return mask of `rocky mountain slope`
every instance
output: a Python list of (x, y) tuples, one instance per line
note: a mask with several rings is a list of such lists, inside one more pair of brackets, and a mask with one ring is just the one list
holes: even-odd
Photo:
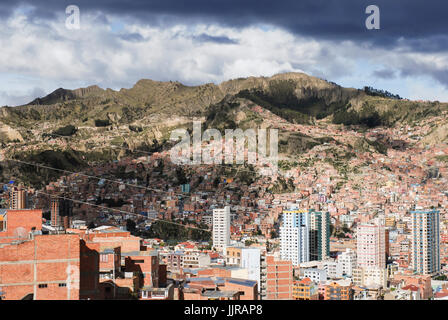
[[(400, 143), (389, 137), (367, 139), (366, 134), (376, 127), (389, 128), (400, 126), (416, 128), (428, 127), (413, 144), (431, 144), (446, 140), (448, 123), (443, 115), (448, 109), (448, 104), (436, 102), (419, 102), (376, 96), (362, 90), (341, 87), (336, 84), (300, 73), (286, 73), (268, 77), (253, 77), (230, 80), (219, 84), (206, 84), (198, 86), (186, 86), (178, 82), (161, 82), (150, 80), (140, 80), (132, 88), (116, 91), (95, 86), (73, 90), (59, 89), (44, 97), (35, 99), (27, 105), (0, 108), (0, 139), (2, 159), (23, 159), (62, 168), (81, 168), (89, 164), (117, 159), (127, 155), (138, 157), (170, 146), (169, 137), (172, 130), (179, 127), (190, 128), (193, 119), (204, 120), (204, 128), (252, 128), (263, 127), (280, 129), (279, 150), (285, 162), (292, 163), (312, 149), (330, 145), (339, 156), (341, 169), (353, 150), (367, 150), (380, 153)], [(24, 172), (33, 172), (32, 167), (25, 171), (11, 162), (1, 162), (1, 174), (8, 177), (12, 171), (20, 179)], [(29, 183), (34, 183), (43, 175), (51, 179), (54, 173), (41, 169), (40, 173), (26, 174)], [(352, 132), (336, 139), (334, 135), (335, 128), (341, 132)]]

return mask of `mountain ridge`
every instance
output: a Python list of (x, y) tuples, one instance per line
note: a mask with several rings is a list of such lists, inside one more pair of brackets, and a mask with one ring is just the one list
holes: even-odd
[[(213, 87), (219, 89), (223, 95), (230, 94), (235, 94), (242, 90), (252, 88), (260, 88), (267, 89), (269, 81), (282, 80), (295, 80), (299, 86), (308, 86), (312, 84), (318, 89), (337, 87), (342, 88), (341, 86), (316, 77), (310, 76), (304, 73), (292, 72), (280, 73), (269, 77), (261, 76), (260, 77), (252, 76), (245, 78), (237, 78), (224, 81), (217, 84), (211, 83), (206, 83), (198, 85), (186, 85), (178, 81), (160, 81), (149, 79), (139, 79), (130, 89), (122, 88), (118, 90), (108, 89), (103, 89), (96, 85), (74, 89), (59, 88), (43, 97), (35, 99), (24, 105), (47, 104), (52, 104), (56, 103), (55, 99), (59, 98), (61, 102), (73, 99), (77, 99), (92, 96), (93, 92), (101, 95), (106, 93), (115, 94), (135, 92), (142, 87), (142, 89), (154, 87), (164, 87), (168, 89), (180, 89), (204, 88)], [(348, 90), (359, 91), (358, 89), (350, 88), (344, 88)], [(152, 85), (147, 86), (148, 82)]]
[[(375, 142), (362, 136), (376, 127), (390, 128), (400, 126), (411, 127), (432, 126), (415, 143), (432, 144), (448, 140), (448, 120), (440, 115), (448, 113), (448, 104), (436, 102), (419, 102), (374, 95), (359, 89), (345, 88), (331, 82), (301, 73), (287, 73), (266, 77), (253, 77), (233, 79), (216, 84), (211, 83), (195, 86), (188, 86), (176, 81), (161, 82), (148, 79), (139, 80), (132, 88), (119, 90), (103, 89), (95, 85), (74, 90), (58, 89), (48, 95), (23, 106), (0, 108), (0, 154), (6, 158), (13, 157), (39, 161), (49, 164), (58, 163), (72, 163), (72, 159), (82, 159), (73, 163), (83, 166), (88, 163), (105, 162), (132, 155), (136, 149), (150, 152), (171, 148), (170, 134), (176, 127), (190, 130), (194, 119), (203, 121), (205, 128), (216, 128), (220, 130), (236, 128), (278, 128), (280, 132), (280, 152), (290, 161), (314, 148), (330, 143), (341, 154), (340, 170), (344, 170), (345, 155), (356, 149), (372, 152), (387, 153), (387, 148), (398, 147), (403, 143), (384, 137)], [(348, 138), (333, 139), (334, 126), (347, 133)], [(303, 133), (293, 133), (302, 128)], [(306, 133), (317, 131), (318, 135)]]

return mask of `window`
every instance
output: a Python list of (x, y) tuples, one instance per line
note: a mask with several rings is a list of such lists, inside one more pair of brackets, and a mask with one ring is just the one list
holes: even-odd
[(101, 254), (100, 257), (100, 261), (103, 262), (108, 262), (108, 255), (106, 254)]
[(38, 287), (41, 288), (46, 288), (49, 286), (46, 284), (39, 284)]
[(142, 260), (134, 260), (132, 261), (136, 264), (144, 263), (146, 261)]
[(65, 283), (59, 283), (58, 286), (61, 287), (65, 287), (68, 285)]

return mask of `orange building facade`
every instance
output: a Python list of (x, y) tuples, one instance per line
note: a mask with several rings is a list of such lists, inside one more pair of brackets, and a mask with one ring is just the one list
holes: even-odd
[(267, 255), (266, 258), (267, 269), (266, 282), (266, 296), (267, 300), (292, 300), (292, 289), (293, 269), (291, 261), (286, 261), (278, 259), (272, 255)]
[(36, 235), (32, 239), (17, 243), (6, 244), (0, 245), (0, 272), (2, 299), (7, 300), (19, 300), (23, 299), (46, 300), (79, 300), (80, 278), (80, 245), (79, 236), (72, 234), (63, 234), (61, 235)]

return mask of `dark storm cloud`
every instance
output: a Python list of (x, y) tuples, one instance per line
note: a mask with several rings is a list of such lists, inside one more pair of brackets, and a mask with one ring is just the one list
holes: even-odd
[(393, 70), (387, 69), (383, 69), (381, 70), (377, 70), (373, 72), (373, 75), (378, 78), (387, 79), (392, 79), (396, 78), (396, 72)]
[(141, 34), (137, 33), (129, 33), (125, 34), (121, 34), (119, 35), (122, 40), (134, 42), (141, 42), (145, 40), (145, 39)]
[(448, 89), (448, 68), (438, 68), (435, 64), (431, 63), (420, 63), (413, 60), (408, 59), (403, 62), (403, 66), (401, 67), (400, 74), (403, 77), (418, 77), (424, 75), (431, 75), (435, 79), (444, 85)]
[[(426, 57), (425, 63), (414, 57), (405, 56), (409, 53), (434, 54), (440, 61), (448, 52), (448, 1), (444, 0), (219, 0), (136, 0), (132, 1), (112, 0), (0, 0), (0, 19), (5, 18), (21, 5), (29, 5), (36, 9), (26, 12), (31, 21), (41, 19), (54, 19), (64, 17), (67, 5), (77, 5), (81, 11), (81, 22), (83, 13), (90, 13), (96, 15), (100, 24), (107, 24), (111, 15), (119, 16), (122, 23), (133, 23), (158, 26), (162, 28), (180, 24), (188, 26), (198, 24), (215, 24), (237, 28), (255, 25), (263, 28), (271, 25), (282, 28), (296, 35), (308, 37), (313, 40), (330, 40), (329, 44), (345, 45), (344, 40), (353, 41), (358, 49), (371, 50), (373, 55), (379, 49), (385, 49), (401, 55), (396, 64), (388, 65), (395, 70), (380, 69), (371, 74), (378, 78), (405, 77), (427, 75), (448, 87), (448, 69), (444, 63), (434, 65), (434, 57)], [(326, 65), (326, 73), (336, 75), (348, 72), (344, 63), (334, 63), (339, 57), (333, 51), (333, 47), (329, 45), (328, 54), (322, 52), (321, 63)], [(364, 23), (368, 15), (365, 11), (367, 6), (374, 4), (380, 8), (381, 18), (381, 30), (367, 30)], [(217, 35), (202, 34), (195, 36), (182, 33), (178, 35), (190, 37), (195, 41), (228, 44), (238, 44), (237, 40), (229, 38), (225, 35)], [(123, 40), (135, 42), (147, 41), (139, 34), (118, 34)], [(352, 57), (360, 58), (354, 50)], [(304, 66), (304, 70), (314, 69), (309, 66)], [(322, 72), (317, 68), (314, 73)], [(329, 59), (322, 59), (326, 54)]]
[[(66, 6), (72, 4), (78, 5), (82, 11), (94, 11), (129, 16), (142, 22), (151, 24), (189, 22), (214, 22), (229, 26), (240, 27), (258, 23), (270, 24), (282, 27), (296, 34), (335, 40), (351, 40), (383, 46), (396, 46), (398, 39), (404, 38), (409, 46), (415, 46), (420, 50), (445, 50), (448, 46), (447, 40), (437, 45), (430, 44), (428, 49), (424, 39), (445, 35), (448, 27), (448, 2), (439, 0), (408, 0), (404, 1), (394, 0), (247, 0), (192, 0), (188, 1), (168, 0), (139, 0), (129, 1), (107, 0), (29, 0), (15, 1), (5, 0), (0, 6), (0, 13), (7, 14), (19, 4), (27, 3), (36, 6), (35, 16), (50, 18), (65, 10)], [(370, 31), (365, 28), (365, 8), (371, 4), (379, 5), (381, 12), (381, 30)]]
[(448, 46), (448, 35), (440, 35), (429, 35), (426, 37), (422, 38), (406, 39), (402, 39), (398, 40), (398, 44), (403, 51), (411, 51), (425, 53), (432, 53), (443, 52), (447, 50)]
[(221, 44), (238, 44), (238, 41), (229, 38), (225, 36), (214, 36), (203, 33), (197, 36), (193, 37), (194, 40), (200, 42), (211, 42)]

